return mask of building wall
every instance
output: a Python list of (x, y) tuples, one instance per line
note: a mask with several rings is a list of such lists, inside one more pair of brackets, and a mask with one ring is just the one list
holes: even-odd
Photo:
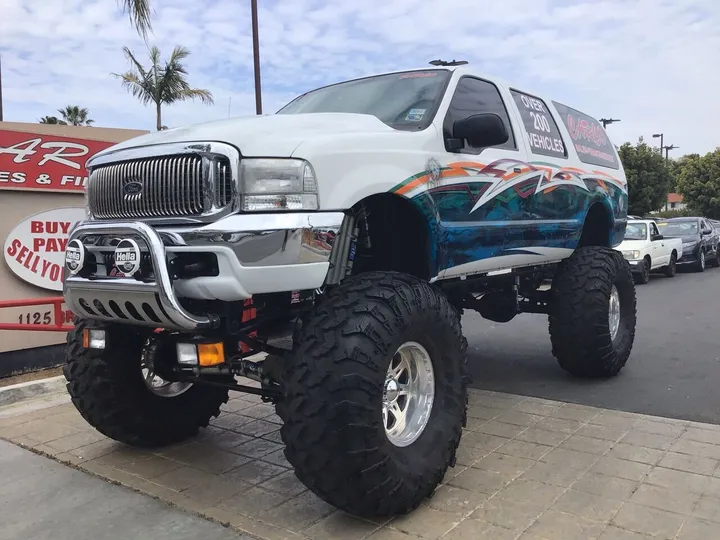
[(134, 137), (148, 133), (146, 130), (135, 130), (97, 127), (71, 126), (66, 126), (49, 124), (10, 122), (0, 122), (0, 130), (17, 131), (29, 133), (45, 134), (59, 136), (83, 139), (118, 143)]
[[(52, 209), (68, 207), (84, 207), (83, 193), (61, 193), (19, 190), (7, 190), (0, 188), (0, 246), (4, 245), (5, 239), (18, 223), (35, 214)], [(24, 132), (116, 143), (147, 133), (147, 131), (101, 128), (6, 122), (0, 122), (0, 130)], [(10, 300), (30, 298), (44, 298), (61, 296), (63, 293), (43, 289), (27, 283), (18, 278), (8, 267), (3, 256), (0, 262), (0, 300)], [(65, 338), (64, 333), (31, 331), (0, 331), (0, 353), (62, 343)], [(49, 310), (52, 312), (52, 305), (21, 308), (11, 308), (0, 309), (0, 322), (17, 323), (20, 316), (33, 318), (32, 314), (38, 312), (42, 315)]]

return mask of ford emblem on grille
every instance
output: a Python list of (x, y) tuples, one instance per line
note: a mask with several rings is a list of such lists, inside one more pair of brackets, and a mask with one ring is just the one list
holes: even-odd
[(135, 181), (130, 181), (132, 182), (126, 183), (123, 187), (123, 193), (126, 195), (137, 195), (141, 193), (143, 189), (143, 184), (139, 182)]

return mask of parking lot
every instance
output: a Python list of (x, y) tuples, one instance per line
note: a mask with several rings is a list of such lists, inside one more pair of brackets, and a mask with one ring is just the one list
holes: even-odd
[(720, 424), (720, 397), (716, 391), (720, 386), (720, 269), (707, 268), (702, 274), (683, 269), (673, 279), (653, 274), (650, 283), (636, 286), (638, 321), (634, 348), (627, 365), (616, 379), (605, 381), (580, 381), (569, 376), (560, 369), (551, 353), (546, 316), (525, 314), (506, 324), (490, 323), (472, 312), (466, 315), (462, 325), (469, 342), (469, 360), (476, 388), (547, 398), (612, 409)]

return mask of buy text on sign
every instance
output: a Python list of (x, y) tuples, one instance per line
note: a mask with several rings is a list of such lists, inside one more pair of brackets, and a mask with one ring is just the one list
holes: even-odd
[(61, 291), (64, 275), (64, 257), (70, 231), (76, 223), (85, 219), (85, 208), (59, 208), (28, 217), (16, 226), (4, 241), (4, 259), (10, 270), (19, 278), (26, 282), (48, 290)]

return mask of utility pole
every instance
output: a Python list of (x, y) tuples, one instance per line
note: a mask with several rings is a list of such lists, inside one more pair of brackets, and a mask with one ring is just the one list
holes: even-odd
[(610, 119), (602, 118), (600, 120), (601, 124), (602, 122), (603, 128), (605, 128), (610, 124), (621, 121), (620, 119), (616, 119), (608, 118)]
[(2, 63), (1, 54), (0, 57), (0, 122), (3, 121), (3, 108), (2, 89)]
[(256, 108), (256, 115), (262, 115), (261, 83), (260, 78), (260, 64), (259, 49), (257, 0), (251, 0), (252, 35), (253, 43), (254, 69), (255, 88)]
[(674, 145), (664, 146), (665, 152), (665, 157), (666, 163), (668, 162), (669, 158), (669, 151), (680, 147)]
[(664, 133), (657, 133), (652, 135), (653, 138), (660, 138), (660, 153), (662, 156), (663, 149), (665, 148), (664, 145)]

